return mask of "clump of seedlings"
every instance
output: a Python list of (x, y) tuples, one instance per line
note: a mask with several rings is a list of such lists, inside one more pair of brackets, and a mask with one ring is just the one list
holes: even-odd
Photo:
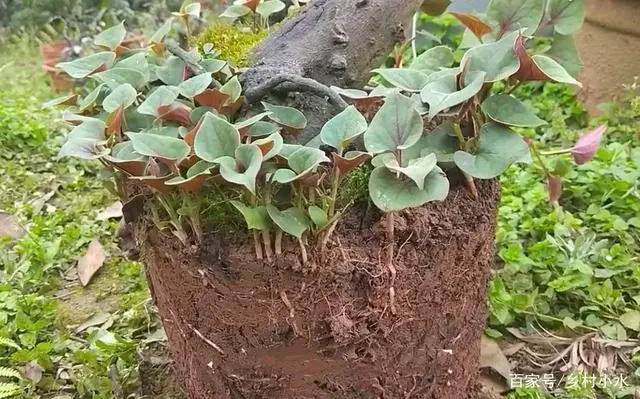
[[(386, 215), (385, 224), (389, 242), (393, 241), (394, 213), (446, 199), (450, 188), (448, 173), (462, 172), (471, 195), (477, 196), (476, 179), (494, 179), (514, 163), (540, 161), (551, 187), (552, 200), (558, 201), (560, 181), (546, 165), (545, 157), (572, 154), (580, 165), (593, 157), (605, 128), (601, 127), (583, 137), (574, 148), (543, 154), (520, 134), (523, 130), (541, 128), (547, 123), (511, 94), (516, 87), (528, 81), (553, 81), (575, 85), (580, 62), (571, 34), (577, 31), (583, 18), (584, 3), (577, 0), (492, 0), (485, 19), (465, 14), (455, 14), (466, 27), (470, 46), (458, 64), (451, 49), (443, 46), (431, 48), (414, 59), (407, 68), (374, 69), (383, 83), (370, 90), (330, 88), (308, 78), (286, 75), (278, 76), (245, 94), (234, 66), (215, 58), (215, 42), (205, 54), (180, 48), (169, 37), (171, 20), (153, 35), (147, 48), (130, 50), (120, 46), (126, 34), (123, 24), (110, 28), (95, 39), (99, 51), (87, 57), (57, 65), (62, 71), (84, 82), (82, 91), (49, 103), (71, 105), (64, 117), (73, 124), (59, 155), (100, 161), (115, 177), (123, 202), (129, 199), (127, 180), (139, 181), (153, 194), (149, 206), (154, 223), (161, 229), (169, 229), (185, 245), (203, 238), (202, 214), (216, 211), (215, 204), (203, 203), (204, 192), (217, 192), (216, 198), (238, 210), (246, 222), (257, 258), (269, 261), (283, 252), (283, 234), (296, 240), (303, 265), (309, 261), (309, 248), (323, 254), (339, 221), (354, 201), (343, 196), (345, 179), (356, 169), (369, 162), (368, 188), (370, 201)], [(271, 90), (283, 85), (327, 97), (338, 111), (308, 143), (298, 142), (299, 133), (308, 127), (305, 115), (297, 109), (265, 101)], [(245, 1), (228, 9), (257, 12), (278, 0)], [(200, 12), (193, 2), (174, 15), (185, 23)], [(394, 277), (392, 245), (387, 246), (386, 265)], [(394, 293), (391, 282), (390, 294), (392, 305)]]

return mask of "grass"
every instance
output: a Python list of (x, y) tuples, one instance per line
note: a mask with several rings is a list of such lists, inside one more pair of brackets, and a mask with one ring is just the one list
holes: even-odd
[[(28, 235), (16, 242), (0, 242), (0, 368), (0, 391), (23, 398), (112, 398), (141, 397), (141, 355), (149, 347), (163, 341), (162, 330), (150, 301), (141, 265), (124, 259), (112, 241), (117, 222), (96, 220), (97, 212), (112, 204), (114, 197), (103, 187), (97, 165), (55, 159), (64, 134), (57, 112), (40, 109), (39, 104), (53, 96), (34, 50), (22, 46), (0, 49), (0, 68), (5, 78), (0, 84), (0, 208), (28, 228)], [(545, 329), (564, 336), (582, 336), (592, 333), (615, 342), (625, 342), (637, 338), (640, 322), (640, 281), (639, 254), (640, 208), (640, 147), (637, 142), (640, 102), (633, 96), (628, 101), (610, 106), (606, 116), (594, 123), (608, 122), (611, 126), (607, 141), (593, 162), (577, 168), (562, 160), (553, 166), (566, 180), (561, 210), (549, 207), (541, 169), (535, 165), (514, 167), (504, 176), (497, 239), (498, 264), (490, 286), (488, 335), (513, 343), (513, 326), (527, 332)], [(546, 147), (558, 147), (573, 143), (587, 121), (583, 109), (569, 90), (550, 84), (520, 88), (518, 96), (527, 100), (550, 125), (540, 132)], [(571, 386), (567, 379), (550, 390), (522, 387), (508, 393), (511, 399), (544, 398), (629, 398), (628, 392), (600, 384)], [(93, 239), (98, 239), (109, 254), (106, 264), (86, 288), (79, 287), (74, 275), (75, 265)], [(607, 372), (629, 375), (628, 385), (634, 385), (633, 369), (622, 367)], [(172, 397), (171, 390), (146, 397)], [(94, 324), (80, 331), (76, 326), (89, 320)], [(640, 366), (640, 357), (631, 356), (631, 363)], [(352, 182), (356, 190), (361, 183), (359, 178)]]

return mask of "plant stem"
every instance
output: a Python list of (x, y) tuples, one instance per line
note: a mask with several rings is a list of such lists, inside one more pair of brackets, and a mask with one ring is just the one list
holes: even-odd
[(544, 160), (541, 156), (536, 144), (532, 142), (530, 146), (531, 149), (535, 157), (540, 163), (545, 175), (547, 177), (551, 175), (550, 171), (546, 164), (545, 164)]
[(464, 172), (462, 172), (464, 176), (465, 180), (465, 184), (475, 199), (477, 199), (479, 195), (473, 177)]
[(258, 260), (262, 260), (263, 259), (262, 246), (259, 239), (259, 235), (257, 230), (253, 230), (253, 237), (255, 250), (256, 256)]
[(340, 173), (337, 167), (334, 166), (332, 184), (331, 190), (331, 195), (329, 200), (329, 204), (328, 217), (331, 218), (335, 215), (335, 207), (337, 199), (338, 192), (340, 180)]
[(395, 315), (397, 312), (395, 304), (395, 281), (397, 272), (393, 263), (394, 259), (395, 233), (394, 235), (394, 213), (392, 211), (386, 215), (386, 223), (385, 223), (387, 239), (386, 254), (386, 265), (390, 273), (389, 294), (389, 302), (391, 313)]
[(167, 213), (174, 228), (175, 229), (173, 233), (178, 237), (185, 246), (187, 245), (188, 237), (179, 219), (179, 216), (170, 204), (163, 195), (158, 195), (157, 197), (159, 201)]
[(572, 149), (561, 149), (559, 150), (543, 152), (540, 152), (540, 155), (545, 156), (561, 155), (568, 154), (570, 153)]
[(282, 243), (283, 231), (279, 229), (275, 231), (275, 254), (279, 256), (282, 252)]
[(262, 236), (264, 244), (264, 252), (268, 261), (271, 262), (272, 260), (273, 253), (271, 247), (271, 242), (270, 233), (267, 229), (262, 231)]
[(459, 124), (457, 123), (453, 123), (453, 129), (456, 136), (458, 140), (460, 149), (464, 150), (466, 141), (463, 134)]
[(298, 241), (300, 245), (301, 251), (302, 261), (303, 265), (307, 264), (308, 260), (308, 257), (305, 245), (302, 240), (303, 239), (299, 239)]

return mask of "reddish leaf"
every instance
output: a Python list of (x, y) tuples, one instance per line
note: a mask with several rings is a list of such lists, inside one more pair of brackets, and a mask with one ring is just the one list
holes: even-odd
[(106, 64), (101, 64), (92, 71), (91, 72), (89, 75), (90, 75), (101, 72), (105, 71), (108, 69), (108, 65)]
[(229, 116), (235, 115), (244, 103), (244, 97), (240, 97), (234, 102), (230, 104), (227, 104), (223, 106), (220, 112), (224, 115)]
[(193, 129), (189, 130), (185, 136), (184, 135), (184, 140), (191, 148), (193, 153), (193, 147), (196, 134), (199, 129), (200, 129), (202, 122), (202, 117), (197, 123)]
[(165, 47), (163, 43), (153, 43), (151, 46), (152, 51), (157, 55), (160, 56), (164, 53), (165, 49)]
[(575, 146), (571, 149), (571, 153), (576, 163), (579, 165), (585, 164), (594, 158), (596, 152), (602, 140), (602, 138), (607, 129), (607, 125), (601, 125), (580, 138), (577, 142)]
[(246, 0), (246, 1), (243, 5), (249, 8), (254, 12), (256, 12), (257, 7), (260, 2), (260, 0)]
[(326, 174), (324, 173), (320, 175), (320, 174), (316, 173), (312, 173), (302, 177), (299, 180), (302, 186), (305, 187), (317, 187), (324, 178)]
[(93, 240), (90, 244), (86, 252), (81, 259), (79, 259), (77, 266), (77, 270), (80, 282), (82, 286), (87, 286), (93, 276), (102, 266), (106, 258), (106, 254), (102, 246), (98, 240)]
[(469, 14), (454, 12), (449, 12), (453, 15), (467, 28), (478, 38), (481, 39), (485, 35), (492, 32), (492, 28), (476, 16)]
[(519, 35), (514, 45), (514, 50), (520, 61), (520, 68), (514, 76), (520, 81), (550, 81), (551, 79), (540, 70), (526, 50), (525, 43), (525, 36)]
[(549, 200), (551, 204), (555, 206), (559, 205), (559, 200), (562, 194), (562, 182), (561, 177), (553, 175), (547, 175), (547, 182), (549, 194)]
[(158, 119), (171, 122), (176, 122), (182, 126), (189, 127), (191, 123), (189, 116), (191, 112), (191, 108), (181, 103), (176, 103), (166, 106), (162, 106), (158, 107), (157, 111)]
[(192, 74), (190, 69), (185, 65), (184, 69), (183, 70), (183, 81), (188, 80), (189, 78), (193, 77), (193, 74)]
[(270, 141), (262, 144), (257, 144), (260, 149), (262, 153), (262, 155), (266, 155), (270, 151), (272, 150), (275, 144), (275, 142), (274, 141)]
[(336, 153), (332, 153), (333, 162), (338, 170), (340, 171), (341, 175), (345, 175), (365, 162), (372, 157), (367, 153), (362, 153), (353, 158), (346, 158), (342, 157)]
[(153, 157), (150, 157), (148, 161), (148, 166), (147, 170), (149, 175), (155, 177), (160, 177), (160, 167), (159, 165)]
[(119, 108), (108, 116), (106, 122), (106, 135), (109, 137), (115, 134), (120, 137), (122, 133), (122, 125), (124, 110), (121, 106)]
[(195, 96), (194, 99), (197, 104), (201, 106), (205, 106), (213, 108), (219, 112), (223, 107), (225, 102), (229, 97), (225, 94), (216, 89), (206, 89), (205, 91)]
[(167, 193), (171, 191), (171, 187), (164, 184), (167, 181), (171, 179), (176, 176), (173, 173), (163, 177), (151, 177), (153, 176), (138, 177), (137, 179), (141, 181), (149, 187), (162, 193)]
[(205, 174), (194, 177), (194, 178), (183, 183), (179, 185), (180, 189), (186, 192), (194, 194), (199, 194), (205, 181), (210, 175)]
[(131, 176), (140, 176), (144, 175), (144, 173), (146, 166), (145, 162), (141, 161), (128, 161), (115, 163), (107, 161), (110, 165), (117, 169), (122, 171)]
[(186, 168), (189, 168), (196, 164), (200, 159), (195, 155), (191, 155), (184, 160), (182, 162), (180, 165)]
[(119, 57), (129, 52), (130, 50), (130, 49), (122, 45), (119, 45), (115, 50), (116, 56)]

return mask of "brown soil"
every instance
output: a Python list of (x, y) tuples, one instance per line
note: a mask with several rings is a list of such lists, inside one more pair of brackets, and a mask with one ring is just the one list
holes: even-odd
[(143, 234), (142, 255), (146, 265), (152, 293), (164, 322), (176, 371), (191, 399), (230, 398), (409, 398), (460, 399), (476, 397), (474, 385), (478, 371), (480, 340), (485, 321), (486, 286), (493, 262), (496, 207), (499, 195), (499, 184), (493, 182), (478, 182), (480, 198), (475, 200), (462, 188), (453, 188), (447, 201), (396, 214), (395, 220), (395, 315), (390, 302), (390, 273), (383, 260), (386, 242), (383, 224), (377, 212), (356, 208), (346, 215), (337, 228), (325, 264), (302, 267), (295, 242), (282, 243), (288, 249), (273, 265), (256, 261), (251, 241), (244, 230), (210, 233), (200, 247), (186, 250), (173, 237), (151, 230)]

